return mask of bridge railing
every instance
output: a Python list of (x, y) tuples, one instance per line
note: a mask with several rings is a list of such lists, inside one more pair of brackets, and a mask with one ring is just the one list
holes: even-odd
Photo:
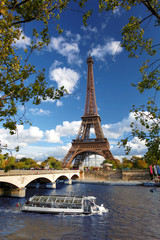
[(42, 174), (59, 173), (69, 173), (67, 172), (71, 173), (74, 172), (75, 174), (75, 172), (79, 173), (79, 170), (71, 170), (67, 169), (69, 170), (11, 170), (7, 172), (4, 172), (4, 170), (0, 170), (0, 176), (4, 176), (19, 175), (29, 175)]

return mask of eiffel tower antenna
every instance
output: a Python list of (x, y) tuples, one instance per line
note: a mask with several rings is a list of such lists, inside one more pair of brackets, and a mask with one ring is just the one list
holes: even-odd
[[(86, 157), (88, 157), (92, 155), (100, 155), (107, 159), (113, 160), (114, 158), (110, 150), (109, 143), (107, 139), (108, 138), (105, 138), (100, 124), (101, 120), (99, 115), (98, 114), (96, 101), (95, 90), (94, 82), (93, 67), (93, 59), (90, 54), (90, 50), (89, 52), (89, 56), (87, 59), (88, 70), (87, 77), (87, 88), (86, 97), (85, 108), (83, 116), (81, 117), (82, 121), (76, 139), (72, 140), (72, 145), (68, 152), (62, 161), (62, 167), (69, 167), (74, 160), (74, 167), (78, 167), (82, 164)], [(92, 127), (94, 130), (95, 134), (95, 138), (90, 138), (91, 132)]]

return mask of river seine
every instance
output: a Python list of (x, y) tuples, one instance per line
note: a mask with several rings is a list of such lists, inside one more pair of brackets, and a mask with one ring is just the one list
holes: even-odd
[[(28, 189), (27, 191), (26, 198), (21, 199), (0, 197), (0, 239), (3, 240), (86, 240), (149, 240), (156, 240), (160, 239), (160, 188), (154, 189), (149, 187), (135, 186), (110, 186), (97, 184), (85, 184), (75, 183), (71, 185), (58, 184), (56, 190), (42, 189)], [(27, 198), (35, 194), (59, 194), (82, 195), (80, 196), (89, 195), (97, 197), (97, 204), (103, 204), (109, 211), (101, 215), (73, 216), (28, 213), (20, 212), (16, 205), (18, 201), (23, 204)]]

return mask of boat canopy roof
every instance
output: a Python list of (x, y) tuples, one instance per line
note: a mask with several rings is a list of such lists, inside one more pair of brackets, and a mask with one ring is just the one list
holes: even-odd
[(71, 196), (55, 195), (43, 195), (39, 196), (35, 195), (29, 199), (29, 201), (36, 204), (39, 203), (50, 203), (54, 204), (52, 203), (69, 204), (82, 204), (82, 202), (85, 197), (77, 196)]

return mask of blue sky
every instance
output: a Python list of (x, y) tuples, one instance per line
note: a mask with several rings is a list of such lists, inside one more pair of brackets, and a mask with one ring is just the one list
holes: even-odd
[[(147, 16), (142, 7), (138, 7), (126, 13), (124, 10), (118, 9), (113, 14), (104, 12), (100, 14), (96, 5), (97, 1), (92, 0), (92, 5), (87, 7), (94, 8), (93, 16), (88, 20), (88, 28), (84, 27), (82, 21), (82, 14), (71, 11), (67, 11), (61, 16), (60, 24), (64, 31), (60, 36), (56, 30), (53, 21), (49, 23), (49, 27), (51, 36), (51, 43), (40, 52), (34, 52), (30, 58), (30, 62), (40, 69), (45, 68), (46, 80), (49, 84), (58, 87), (64, 85), (70, 94), (57, 101), (47, 101), (38, 106), (32, 105), (30, 102), (26, 104), (26, 118), (32, 122), (32, 126), (27, 125), (18, 127), (18, 133), (13, 136), (9, 136), (8, 131), (0, 127), (1, 140), (2, 144), (8, 144), (9, 148), (13, 148), (18, 145), (21, 147), (18, 153), (12, 152), (18, 158), (25, 156), (34, 158), (36, 160), (44, 160), (49, 156), (53, 156), (60, 160), (64, 157), (71, 145), (71, 141), (76, 137), (84, 111), (86, 94), (87, 72), (87, 65), (86, 60), (90, 49), (94, 62), (93, 66), (96, 96), (98, 111), (101, 118), (101, 123), (104, 134), (109, 140), (111, 150), (115, 158), (121, 159), (125, 156), (123, 148), (118, 149), (117, 145), (118, 141), (130, 133), (129, 123), (134, 120), (133, 114), (129, 112), (133, 104), (138, 106), (144, 103), (150, 92), (141, 95), (131, 84), (140, 81), (141, 77), (138, 70), (145, 56), (142, 56), (138, 59), (129, 58), (127, 53), (120, 45), (121, 37), (120, 33), (121, 29), (132, 13), (142, 17)], [(36, 23), (26, 24), (23, 32), (25, 40), (20, 39), (16, 44), (19, 54), (29, 45), (32, 39), (31, 32), (31, 28), (35, 27), (41, 29), (40, 25)], [(135, 138), (129, 143), (133, 148), (130, 155), (143, 155), (146, 149), (144, 143)], [(159, 36), (148, 27), (147, 34), (152, 33), (155, 39)], [(19, 104), (19, 112), (24, 111)]]

